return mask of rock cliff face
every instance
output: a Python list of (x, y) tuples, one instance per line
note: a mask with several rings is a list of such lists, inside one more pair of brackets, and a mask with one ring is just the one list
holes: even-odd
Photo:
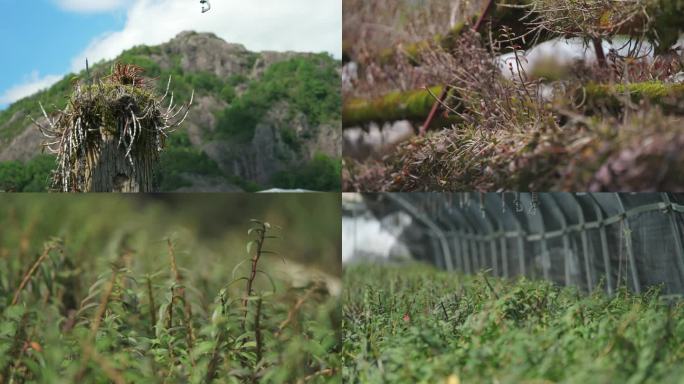
[[(200, 190), (227, 191), (237, 189), (229, 180), (236, 178), (267, 186), (275, 173), (308, 163), (315, 154), (321, 153), (335, 159), (341, 158), (341, 117), (333, 115), (312, 123), (313, 119), (292, 100), (269, 100), (267, 109), (254, 109), (256, 122), (251, 139), (238, 139), (218, 132), (222, 113), (248, 91), (251, 84), (260, 80), (268, 69), (275, 64), (298, 58), (316, 57), (314, 54), (290, 52), (251, 52), (241, 45), (228, 43), (210, 33), (182, 32), (169, 42), (155, 47), (137, 47), (133, 49), (136, 58), (144, 57), (144, 63), (133, 62), (144, 67), (153, 67), (161, 74), (172, 73), (171, 91), (175, 89), (177, 77), (191, 77), (198, 74), (221, 82), (221, 90), (209, 84), (200, 84), (190, 83), (189, 88), (196, 90), (195, 100), (180, 134), (187, 135), (190, 145), (213, 160), (226, 178), (207, 177), (187, 171), (182, 176), (185, 180), (183, 190)], [(27, 161), (40, 153), (42, 137), (38, 131), (27, 119), (28, 114), (35, 117), (40, 115), (37, 103), (40, 98), (39, 93), (31, 110), (11, 108), (0, 113), (0, 161), (16, 160)], [(231, 100), (225, 96), (226, 88), (225, 84), (230, 84), (229, 93), (234, 93)], [(11, 118), (2, 120), (2, 113), (12, 113)], [(124, 53), (120, 59), (124, 61), (132, 55)], [(330, 60), (333, 66), (342, 66), (338, 61)], [(166, 78), (160, 76), (158, 82), (166, 84)], [(109, 68), (110, 63), (102, 63), (101, 68)], [(339, 78), (329, 80), (335, 81), (339, 89)], [(17, 128), (18, 121), (23, 125)]]

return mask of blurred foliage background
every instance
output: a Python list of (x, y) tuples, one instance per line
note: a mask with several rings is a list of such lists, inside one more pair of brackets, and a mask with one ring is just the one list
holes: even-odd
[[(339, 382), (341, 241), (340, 194), (329, 193), (267, 194), (167, 194), (127, 195), (5, 194), (0, 201), (0, 382), (99, 383), (103, 382), (138, 383), (183, 382), (187, 383), (302, 382)], [(254, 219), (271, 223), (262, 249), (255, 244)], [(250, 258), (260, 249), (261, 257), (253, 273)]]
[[(141, 273), (152, 272), (168, 262), (166, 238), (174, 239), (178, 252), (178, 262), (198, 275), (203, 280), (224, 282), (231, 276), (215, 276), (226, 273), (226, 266), (232, 266), (247, 257), (245, 246), (250, 219), (264, 220), (281, 227), (282, 238), (272, 240), (270, 248), (280, 253), (287, 263), (302, 264), (330, 275), (339, 276), (341, 272), (341, 244), (340, 195), (332, 193), (309, 193), (305, 194), (212, 194), (104, 195), (6, 194), (0, 203), (0, 258), (15, 258), (28, 265), (43, 248), (43, 243), (52, 237), (63, 238), (65, 248), (84, 271), (97, 270), (118, 257), (123, 248), (134, 251), (134, 268)], [(276, 255), (265, 259), (264, 268), (281, 268), (283, 260)]]

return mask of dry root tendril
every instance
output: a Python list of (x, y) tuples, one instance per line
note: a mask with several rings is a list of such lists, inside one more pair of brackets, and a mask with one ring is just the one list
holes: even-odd
[(175, 105), (173, 92), (169, 96), (170, 78), (167, 83), (166, 90), (162, 97), (158, 97), (142, 75), (143, 71), (142, 67), (117, 63), (109, 76), (92, 84), (77, 85), (66, 107), (50, 116), (41, 103), (40, 108), (47, 123), (42, 123), (32, 120), (46, 139), (44, 146), (47, 151), (57, 155), (57, 168), (53, 175), (52, 188), (64, 192), (84, 192), (87, 159), (92, 156), (97, 156), (106, 137), (113, 136), (119, 148), (123, 149), (125, 158), (135, 172), (137, 162), (150, 156), (155, 162), (163, 149), (166, 137), (177, 129), (187, 118), (194, 96), (194, 91), (188, 104)]

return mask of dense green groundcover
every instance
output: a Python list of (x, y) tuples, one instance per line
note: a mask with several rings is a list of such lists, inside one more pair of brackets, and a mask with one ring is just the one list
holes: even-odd
[[(220, 256), (209, 252), (205, 242), (193, 237), (191, 229), (163, 240), (167, 220), (181, 220), (156, 206), (136, 206), (119, 198), (60, 201), (69, 208), (60, 216), (49, 214), (61, 210), (46, 199), (36, 199), (32, 207), (27, 198), (0, 206), (0, 300), (0, 383), (301, 383), (339, 383), (339, 300), (329, 293), (324, 283), (313, 280), (306, 285), (295, 285), (273, 272), (274, 263), (281, 263), (279, 252), (288, 241), (273, 239), (293, 233), (289, 230), (247, 219), (239, 232), (226, 235), (225, 242), (233, 245)], [(54, 228), (61, 218), (63, 224), (59, 238), (42, 237), (47, 228)], [(289, 241), (290, 245), (300, 250), (308, 245)], [(84, 215), (91, 218), (86, 224), (81, 219)]]
[(351, 383), (454, 383), (458, 382), (531, 383), (679, 383), (684, 379), (684, 305), (678, 301), (665, 301), (654, 288), (644, 295), (634, 295), (621, 288), (612, 299), (597, 291), (586, 296), (571, 288), (560, 288), (547, 282), (522, 279), (510, 281), (480, 275), (466, 276), (438, 271), (422, 265), (388, 266), (361, 265), (348, 268), (344, 275), (343, 340), (343, 381)]

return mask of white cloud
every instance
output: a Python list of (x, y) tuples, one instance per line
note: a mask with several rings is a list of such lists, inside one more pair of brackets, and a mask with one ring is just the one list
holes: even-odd
[(16, 85), (6, 90), (0, 97), (0, 104), (9, 104), (31, 95), (39, 91), (49, 87), (58, 81), (61, 80), (62, 76), (54, 75), (48, 75), (41, 77), (37, 71), (33, 71), (29, 78), (24, 83)]
[(59, 7), (67, 11), (75, 12), (88, 13), (104, 12), (114, 10), (122, 7), (130, 1), (128, 0), (54, 0)]
[(242, 44), (252, 51), (273, 50), (282, 51), (286, 50), (320, 52), (327, 52), (341, 58), (342, 22), (341, 0), (211, 0), (212, 8), (210, 12), (201, 13), (200, 1), (194, 0), (135, 0), (128, 9), (126, 22), (123, 30), (108, 33), (93, 40), (87, 48), (72, 61), (72, 68), (75, 72), (84, 68), (86, 57), (93, 63), (103, 59), (113, 59), (124, 50), (139, 44), (155, 45), (168, 41), (180, 32), (186, 30), (193, 30), (199, 32), (212, 32), (229, 42)]

